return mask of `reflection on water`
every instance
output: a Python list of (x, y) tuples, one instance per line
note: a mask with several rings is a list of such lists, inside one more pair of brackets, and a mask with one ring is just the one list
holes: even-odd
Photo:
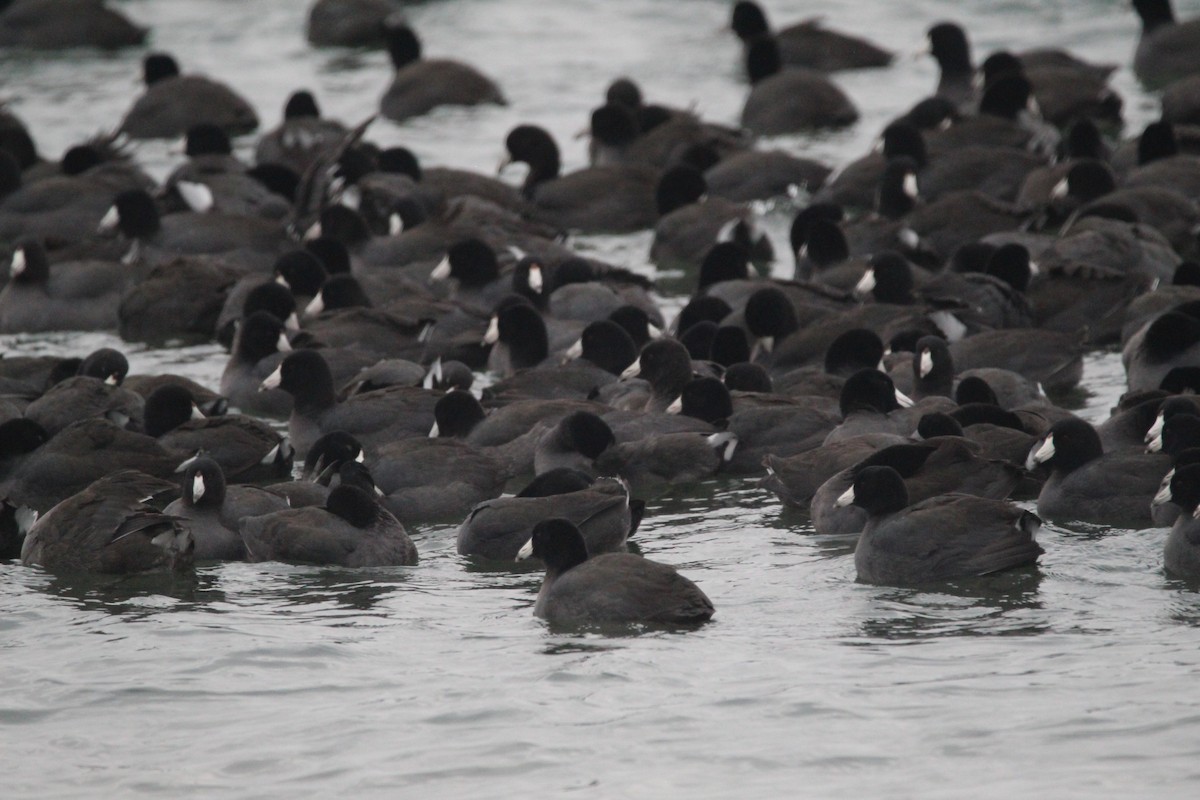
[(1043, 578), (1038, 568), (1025, 568), (995, 575), (956, 580), (925, 589), (880, 589), (871, 599), (872, 612), (860, 624), (864, 638), (895, 641), (918, 640), (951, 636), (1017, 636), (1042, 634), (1050, 627), (1041, 613), (1032, 621), (1027, 612), (1042, 612), (1044, 608), (1039, 592)]

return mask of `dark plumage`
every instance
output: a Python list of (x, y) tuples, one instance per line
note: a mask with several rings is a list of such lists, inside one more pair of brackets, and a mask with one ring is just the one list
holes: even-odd
[(1033, 564), (1044, 551), (1033, 539), (1041, 523), (1038, 517), (1005, 501), (956, 494), (940, 495), (910, 506), (904, 483), (897, 471), (883, 466), (866, 468), (855, 477), (853, 486), (837, 500), (840, 505), (859, 505), (870, 514), (855, 551), (855, 565), (859, 581), (889, 585), (908, 585), (984, 575)]
[(552, 623), (565, 624), (640, 623), (695, 624), (711, 619), (714, 605), (695, 584), (682, 576), (672, 567), (628, 553), (605, 553), (590, 555), (580, 531), (567, 519), (553, 518), (540, 521), (534, 526), (530, 538), (518, 553), (518, 558), (537, 557), (547, 565), (546, 575), (534, 607), (534, 614)]
[(331, 491), (323, 507), (296, 508), (244, 519), (239, 528), (246, 546), (247, 561), (257, 562), (274, 560), (307, 564), (353, 567), (407, 566), (417, 563), (417, 551), (402, 525), (371, 496), (356, 486), (342, 485)]
[(143, 501), (147, 496), (174, 488), (170, 483), (133, 470), (125, 470), (101, 478), (52, 508), (33, 525), (26, 537), (22, 550), (22, 561), (28, 565), (36, 565), (53, 572), (90, 572), (108, 574), (122, 574), (160, 570), (182, 571), (191, 568), (194, 544), (190, 534), (173, 518), (161, 513)]

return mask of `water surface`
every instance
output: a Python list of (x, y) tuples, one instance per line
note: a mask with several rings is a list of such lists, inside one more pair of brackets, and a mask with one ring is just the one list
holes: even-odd
[[(190, 579), (68, 581), (15, 564), (0, 564), (0, 664), (8, 689), (0, 703), (0, 753), (6, 797), (496, 797), (501, 796), (688, 797), (1194, 797), (1200, 784), (1199, 595), (1163, 577), (1160, 560), (1165, 531), (1044, 529), (1041, 569), (927, 592), (855, 584), (851, 539), (815, 536), (804, 514), (784, 509), (751, 481), (725, 481), (652, 503), (637, 537), (646, 556), (677, 565), (716, 602), (717, 617), (698, 631), (619, 636), (552, 631), (530, 615), (539, 573), (480, 569), (455, 554), (452, 526), (417, 530), (418, 567), (360, 571), (238, 564), (203, 567)], [(630, 74), (653, 101), (690, 106), (718, 121), (735, 122), (745, 92), (725, 2), (466, 0), (413, 5), (409, 14), (430, 55), (460, 55), (498, 78), (512, 102), (507, 108), (440, 111), (402, 126), (377, 121), (370, 137), (412, 147), (425, 163), (494, 170), (506, 131), (522, 121), (543, 124), (559, 139), (567, 169), (584, 164), (585, 142), (573, 138), (613, 77)], [(1139, 27), (1127, 3), (1111, 0), (1040, 2), (766, 2), (776, 23), (814, 12), (900, 52), (893, 69), (840, 76), (864, 120), (844, 133), (780, 139), (772, 144), (841, 164), (864, 151), (887, 121), (933, 89), (937, 74), (931, 59), (916, 55), (930, 23), (953, 18), (968, 26), (978, 57), (999, 46), (1066, 45), (1089, 59), (1122, 64), (1115, 78), (1131, 131), (1157, 116), (1157, 101), (1141, 92), (1127, 68)], [(371, 114), (390, 77), (384, 54), (311, 49), (303, 41), (304, 4), (293, 0), (130, 1), (118, 4), (154, 30), (152, 47), (175, 52), (184, 67), (226, 79), (252, 99), (269, 129), (292, 89), (310, 87), (327, 113), (353, 123)], [(116, 54), (0, 55), (0, 94), (27, 121), (47, 157), (118, 122), (134, 95), (142, 51)], [(224, 357), (214, 345), (162, 351), (126, 346), (135, 371), (171, 370), (215, 385)], [(1119, 357), (1099, 353), (1087, 359), (1085, 416), (1101, 420), (1123, 387)], [(649, 274), (649, 234), (581, 239), (576, 246)], [(1, 339), (5, 353), (82, 353), (117, 340), (101, 335)], [(178, 159), (178, 144), (141, 145), (136, 152), (161, 177)], [(791, 205), (764, 206), (764, 222), (784, 253)], [(1200, 2), (1176, 3), (1183, 17), (1200, 12)]]

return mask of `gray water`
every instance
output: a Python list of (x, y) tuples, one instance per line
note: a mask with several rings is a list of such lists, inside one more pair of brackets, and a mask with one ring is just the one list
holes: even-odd
[[(1165, 530), (1073, 532), (1047, 525), (1040, 539), (1046, 551), (1037, 572), (919, 592), (856, 584), (850, 539), (816, 536), (806, 519), (748, 481), (714, 483), (651, 505), (637, 537), (646, 556), (676, 565), (716, 602), (717, 617), (696, 632), (554, 633), (530, 614), (539, 573), (480, 570), (455, 553), (452, 527), (415, 530), (419, 566), (362, 571), (238, 564), (203, 567), (193, 579), (68, 581), (13, 563), (0, 565), (0, 793), (5, 797), (503, 797), (1015, 797), (1195, 797), (1200, 784), (1200, 596), (1166, 579), (1160, 569)], [(568, 169), (584, 164), (584, 141), (573, 139), (613, 76), (632, 75), (652, 101), (694, 106), (708, 118), (733, 123), (743, 97), (736, 40), (725, 28), (730, 2), (629, 0), (466, 0), (413, 5), (410, 16), (431, 55), (458, 54), (499, 79), (512, 102), (508, 108), (441, 111), (403, 126), (376, 122), (371, 138), (412, 147), (425, 163), (494, 170), (508, 128), (532, 120), (555, 133)], [(765, 2), (776, 24), (814, 13), (901, 52), (894, 68), (839, 77), (864, 114), (851, 131), (773, 143), (840, 164), (866, 150), (884, 123), (933, 89), (933, 61), (915, 54), (930, 23), (955, 18), (970, 30), (977, 57), (1001, 46), (1063, 45), (1091, 59), (1121, 63), (1113, 83), (1126, 99), (1127, 130), (1138, 130), (1158, 112), (1126, 68), (1136, 41), (1138, 20), (1122, 0), (1035, 2)], [(288, 92), (307, 85), (329, 115), (354, 123), (371, 114), (390, 77), (384, 54), (312, 50), (302, 38), (305, 4), (297, 0), (132, 0), (118, 5), (154, 30), (153, 47), (175, 52), (184, 67), (228, 80), (255, 102), (266, 129), (276, 124)], [(28, 123), (47, 157), (118, 121), (134, 95), (141, 53), (0, 56), (0, 93)], [(102, 335), (0, 338), (5, 353), (83, 353), (102, 345), (124, 346), (136, 371), (171, 370), (214, 385), (224, 360), (216, 346), (147, 351)], [(1123, 388), (1119, 357), (1098, 353), (1087, 360), (1085, 417), (1101, 420)], [(649, 274), (647, 234), (578, 240), (577, 246)], [(178, 144), (140, 145), (137, 154), (160, 176), (178, 159)], [(761, 209), (782, 253), (792, 206)], [(1183, 18), (1200, 12), (1193, 0), (1176, 4)]]

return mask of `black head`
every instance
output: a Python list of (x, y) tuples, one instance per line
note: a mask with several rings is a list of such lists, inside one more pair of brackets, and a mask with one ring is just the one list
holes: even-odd
[(447, 252), (450, 269), (450, 276), (458, 280), (461, 285), (471, 287), (482, 286), (499, 278), (499, 267), (495, 251), (482, 239), (471, 237), (454, 243)]
[(1105, 163), (1094, 160), (1080, 160), (1069, 169), (1067, 176), (1067, 190), (1070, 197), (1080, 203), (1094, 200), (1113, 191), (1116, 187), (1116, 179), (1110, 167)]
[(562, 573), (586, 561), (588, 557), (585, 540), (576, 526), (567, 519), (553, 518), (538, 522), (533, 528), (530, 541), (522, 550), (518, 558), (525, 558), (531, 556), (541, 559), (545, 564), (548, 571)]
[(422, 177), (422, 170), (418, 159), (412, 151), (404, 147), (392, 147), (381, 151), (377, 159), (379, 170), (387, 173), (407, 175), (419, 183)]
[(511, 161), (529, 164), (530, 170), (524, 189), (527, 195), (531, 192), (536, 183), (557, 176), (561, 167), (559, 149), (551, 136), (545, 129), (532, 125), (522, 125), (515, 128), (507, 135), (505, 144)]
[(124, 354), (112, 348), (101, 348), (91, 353), (80, 363), (77, 374), (98, 379), (110, 385), (120, 386), (128, 374), (130, 368), (128, 360)]
[(1017, 243), (1007, 243), (995, 249), (987, 264), (986, 273), (1002, 280), (1016, 291), (1025, 292), (1029, 285), (1032, 277), (1032, 270), (1029, 252), (1025, 246)]
[(618, 375), (638, 357), (638, 349), (629, 335), (620, 325), (609, 320), (600, 320), (588, 324), (581, 334), (582, 358), (614, 375)]
[(707, 192), (707, 186), (703, 176), (696, 168), (686, 165), (677, 165), (666, 170), (659, 180), (656, 190), (656, 201), (658, 213), (663, 216), (670, 212), (698, 201)]
[(760, 364), (744, 362), (730, 366), (725, 372), (724, 382), (729, 391), (736, 391), (770, 393), (774, 390), (773, 383), (767, 370)]
[[(353, 247), (369, 241), (372, 235), (369, 225), (359, 212), (340, 203), (336, 203), (323, 208), (319, 219), (321, 236), (330, 238), (341, 243), (346, 247)], [(329, 273), (340, 271), (331, 268), (327, 263), (326, 268)]]
[(454, 390), (448, 392), (436, 402), (434, 409), (434, 415), (438, 436), (443, 437), (461, 438), (467, 436), (486, 415), (478, 400), (468, 391)]
[(50, 274), (49, 258), (45, 248), (39, 240), (32, 238), (25, 238), (20, 241), (14, 250), (10, 270), (10, 278), (15, 284), (32, 285), (44, 284), (49, 280)]
[[(18, 179), (21, 171), (39, 162), (39, 157), (34, 140), (23, 126), (9, 126), (0, 129), (0, 153), (10, 156), (15, 167)], [(12, 177), (8, 181), (12, 183)]]
[(157, 388), (149, 394), (145, 401), (144, 414), (144, 427), (147, 434), (154, 437), (159, 437), (192, 419), (194, 415), (201, 416), (190, 393), (183, 385), (169, 384)]
[(960, 423), (949, 414), (938, 412), (923, 415), (918, 422), (917, 433), (922, 440), (941, 436), (963, 436), (963, 429)]
[(386, 24), (384, 33), (388, 52), (394, 68), (400, 69), (421, 59), (421, 42), (411, 27), (406, 24)]
[(917, 127), (909, 122), (897, 121), (887, 126), (884, 130), (882, 136), (883, 145), (882, 150), (885, 159), (889, 160), (896, 157), (904, 156), (912, 159), (920, 167), (924, 167), (928, 160), (926, 147), (923, 135)]
[(1133, 6), (1142, 21), (1143, 27), (1143, 34), (1148, 33), (1162, 26), (1173, 24), (1175, 19), (1170, 0), (1133, 0)]
[(615, 435), (607, 423), (593, 412), (579, 411), (564, 417), (555, 428), (554, 436), (560, 446), (566, 450), (579, 453), (589, 459), (596, 459), (607, 449), (616, 443)]
[(883, 342), (875, 332), (863, 327), (844, 332), (834, 339), (826, 350), (824, 361), (824, 371), (829, 374), (845, 377), (864, 369), (876, 369), (882, 361), (885, 350)]
[(714, 332), (708, 355), (708, 359), (724, 367), (728, 367), (740, 363), (751, 361), (751, 346), (744, 329), (738, 326), (724, 325), (718, 327)]
[(593, 110), (590, 119), (590, 132), (594, 141), (608, 146), (621, 147), (632, 143), (641, 133), (636, 111), (625, 105), (610, 102)]
[(1173, 456), (1178, 453), (1191, 448), (1200, 447), (1200, 418), (1197, 414), (1197, 407), (1193, 404), (1190, 411), (1185, 413), (1177, 412), (1170, 416), (1164, 415), (1165, 420), (1162, 427), (1161, 436), (1161, 442), (1151, 442), (1151, 449), (1159, 450)]
[(98, 147), (88, 144), (72, 146), (64, 154), (60, 163), (63, 174), (69, 176), (79, 175), (105, 162), (105, 157)]
[(323, 435), (314, 442), (306, 455), (302, 471), (305, 477), (314, 478), (327, 471), (331, 472), (340, 469), (341, 465), (347, 462), (361, 462), (365, 457), (364, 450), (358, 440), (350, 434), (343, 431), (334, 431)]
[(889, 466), (871, 466), (863, 469), (855, 476), (852, 487), (837, 499), (837, 505), (842, 506), (854, 505), (863, 508), (871, 516), (894, 513), (905, 508), (909, 503), (907, 489), (899, 472)]
[(665, 393), (674, 398), (691, 377), (692, 373), (691, 358), (685, 347), (676, 340), (663, 338), (651, 341), (642, 349), (637, 360), (638, 374), (650, 384), (656, 393)]
[(1180, 151), (1174, 128), (1170, 122), (1164, 121), (1157, 121), (1147, 125), (1138, 140), (1137, 152), (1139, 165), (1147, 164), (1157, 160), (1177, 155)]
[(1157, 363), (1166, 361), (1183, 352), (1200, 341), (1200, 320), (1190, 315), (1173, 310), (1156, 318), (1146, 329), (1141, 348), (1143, 354), (1150, 360)]
[(10, 457), (22, 455), (32, 452), (49, 440), (49, 435), (43, 427), (33, 420), (22, 417), (19, 417), (0, 423), (0, 458)]
[(744, 247), (733, 242), (720, 242), (712, 246), (702, 261), (698, 276), (697, 292), (703, 292), (707, 287), (723, 281), (748, 279), (750, 274), (748, 254)]
[(256, 362), (284, 349), (281, 343), (289, 350), (284, 323), (272, 313), (260, 310), (243, 317), (240, 323), (233, 347), (233, 351), (239, 359), (250, 362)]
[(1171, 394), (1200, 394), (1200, 367), (1175, 367), (1169, 371), (1160, 384), (1160, 389)]
[(979, 113), (1014, 121), (1020, 113), (1029, 107), (1032, 94), (1032, 86), (1029, 80), (1022, 75), (1007, 74), (1000, 77), (986, 89), (980, 102)]
[(875, 369), (864, 369), (851, 375), (844, 384), (839, 398), (840, 413), (845, 417), (857, 411), (888, 413), (902, 407), (897, 391), (890, 377)]
[(938, 63), (943, 74), (959, 74), (973, 72), (969, 42), (963, 28), (954, 23), (944, 22), (935, 25), (928, 30), (927, 35), (930, 46), (930, 53)]
[(709, 321), (717, 324), (733, 312), (730, 306), (723, 300), (715, 296), (701, 295), (691, 299), (680, 312), (676, 320), (675, 329), (682, 335), (692, 326), (702, 321)]
[(795, 307), (780, 289), (773, 287), (768, 287), (758, 290), (748, 298), (744, 313), (745, 324), (753, 335), (761, 339), (765, 338), (778, 339), (785, 337), (798, 329), (799, 325)]
[(275, 373), (263, 382), (264, 388), (277, 388), (271, 384), (277, 382), (277, 387), (293, 395), (298, 408), (309, 407), (331, 407), (335, 402), (332, 377), (327, 363), (321, 353), (315, 350), (306, 349), (295, 351), (286, 356)]
[(364, 529), (376, 521), (380, 514), (380, 508), (372, 496), (359, 487), (343, 483), (329, 493), (325, 506), (326, 510), (344, 520), (356, 528)]
[(328, 275), (319, 259), (307, 250), (296, 250), (282, 256), (275, 262), (274, 271), (276, 282), (288, 288), (292, 294), (308, 297), (315, 295), (325, 281)]
[(926, 336), (918, 340), (912, 363), (914, 388), (921, 396), (950, 396), (953, 388), (954, 364), (947, 344), (944, 339), (934, 336)]
[(1178, 286), (1200, 286), (1200, 263), (1186, 259), (1178, 264), (1173, 277), (1172, 284)]
[(900, 305), (909, 305), (915, 302), (913, 273), (910, 263), (901, 255), (893, 251), (884, 251), (871, 257), (869, 263), (870, 267), (855, 289), (855, 295), (871, 296), (876, 302)]
[(794, 255), (799, 253), (803, 245), (807, 243), (809, 229), (815, 221), (820, 220), (836, 224), (841, 222), (844, 217), (844, 211), (840, 206), (830, 203), (814, 203), (798, 212), (794, 218), (789, 230), (789, 242)]
[(190, 460), (181, 482), (182, 499), (185, 506), (213, 509), (218, 509), (222, 506), (226, 492), (226, 480), (220, 465), (210, 458), (201, 456)]
[(16, 159), (0, 143), (0, 199), (7, 197), (21, 187), (22, 183), (21, 169)]
[(993, 53), (986, 58), (981, 66), (984, 78), (984, 87), (990, 86), (999, 78), (1010, 75), (1024, 75), (1024, 70), (1020, 61), (1010, 52), (1002, 50)]
[(687, 328), (678, 338), (693, 359), (698, 360), (705, 360), (709, 358), (719, 325), (714, 322), (707, 320), (701, 320)]
[(535, 366), (545, 360), (549, 354), (548, 336), (544, 320), (539, 312), (522, 298), (522, 302), (505, 306), (496, 316), (498, 341), (508, 347), (511, 361), (514, 369), (521, 369)]
[(143, 79), (146, 86), (151, 86), (161, 80), (176, 77), (181, 73), (177, 62), (171, 55), (164, 53), (152, 53), (143, 58)]
[(326, 236), (322, 236), (306, 242), (304, 246), (306, 250), (315, 256), (320, 262), (328, 274), (347, 273), (351, 271), (350, 256), (345, 244), (334, 238)]
[(295, 312), (296, 308), (295, 299), (291, 290), (287, 287), (275, 281), (268, 281), (252, 288), (247, 294), (243, 302), (242, 312), (245, 317), (260, 311), (265, 311), (281, 321), (286, 322)]
[(1193, 514), (1200, 503), (1200, 464), (1190, 464), (1185, 466), (1177, 466), (1169, 483), (1170, 501), (1176, 504), (1187, 514)]
[(739, 38), (746, 41), (769, 32), (769, 25), (766, 15), (760, 6), (750, 0), (739, 0), (734, 6), (732, 13), (731, 27)]
[(999, 405), (998, 396), (986, 380), (978, 376), (967, 376), (961, 380), (955, 389), (954, 399), (959, 405), (976, 404), (982, 404)]
[(609, 314), (608, 319), (621, 326), (631, 338), (638, 350), (647, 343), (655, 332), (651, 331), (652, 324), (646, 311), (636, 306), (626, 304), (619, 307)]
[(292, 93), (286, 102), (282, 117), (286, 120), (303, 119), (313, 119), (320, 118), (320, 110), (313, 94), (306, 90), (299, 90)]
[(641, 108), (643, 101), (642, 93), (639, 86), (631, 78), (624, 77), (614, 80), (608, 87), (605, 94), (605, 103), (620, 105), (635, 111)]
[(715, 424), (730, 418), (734, 413), (729, 388), (720, 381), (712, 377), (693, 378), (684, 387), (680, 396), (680, 414)]
[(989, 261), (998, 248), (994, 245), (983, 241), (967, 242), (958, 247), (951, 256), (949, 269), (956, 273), (966, 273), (970, 272), (981, 273), (986, 272)]
[(328, 277), (306, 312), (310, 314), (341, 309), (372, 306), (366, 293), (356, 278), (348, 274), (336, 274)]
[(1085, 158), (1105, 160), (1107, 153), (1107, 147), (1096, 124), (1091, 120), (1085, 117), (1073, 122), (1069, 128), (1062, 145), (1064, 160)]
[(152, 235), (160, 229), (160, 216), (153, 199), (148, 193), (140, 189), (123, 191), (115, 197), (114, 204), (117, 212), (118, 228), (123, 235), (129, 238), (138, 238)]
[(815, 220), (810, 224), (804, 252), (810, 262), (819, 269), (825, 269), (842, 263), (850, 257), (850, 248), (844, 232), (838, 224), (823, 220)]
[(1099, 436), (1094, 427), (1085, 421), (1077, 418), (1068, 418), (1055, 423), (1043, 437), (1031, 448), (1026, 464), (1027, 469), (1032, 469), (1040, 464), (1046, 465), (1052, 472), (1069, 473), (1090, 461), (1103, 455), (1103, 447)]
[(282, 164), (269, 162), (256, 165), (246, 171), (246, 175), (252, 178), (268, 190), (284, 198), (290, 202), (294, 202), (301, 179), (300, 175), (292, 168)]
[(202, 123), (189, 127), (185, 135), (185, 152), (188, 157), (193, 157), (205, 155), (230, 155), (232, 151), (232, 143), (227, 133), (221, 127), (208, 123)]

